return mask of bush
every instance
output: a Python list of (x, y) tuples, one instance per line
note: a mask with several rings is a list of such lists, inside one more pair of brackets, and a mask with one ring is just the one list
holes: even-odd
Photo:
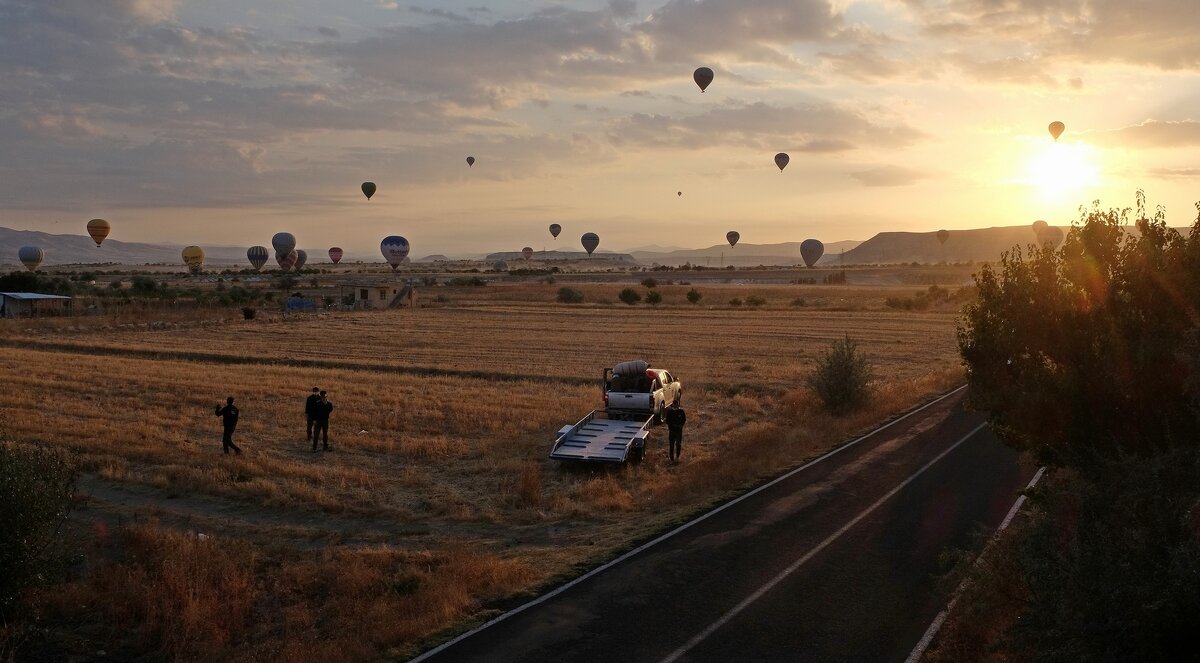
[(645, 278), (640, 284), (648, 289), (652, 289), (658, 286), (658, 282), (653, 278)]
[(689, 302), (693, 304), (698, 304), (702, 297), (702, 294), (694, 288), (692, 288), (687, 292), (686, 297)]
[(798, 297), (791, 301), (791, 306), (798, 307), (803, 307), (807, 305), (806, 299), (802, 297)]
[(641, 296), (637, 291), (632, 288), (625, 288), (619, 293), (618, 298), (627, 305), (633, 305), (642, 300)]
[(758, 307), (766, 304), (766, 299), (762, 297), (755, 295), (747, 296), (745, 302), (747, 306), (754, 307)]
[(662, 296), (660, 292), (654, 291), (649, 291), (646, 296), (646, 302), (651, 305), (656, 305), (662, 302)]
[(865, 356), (859, 352), (857, 343), (847, 335), (842, 339), (834, 342), (825, 353), (821, 355), (813, 372), (807, 377), (807, 384), (819, 397), (831, 413), (839, 415), (853, 411), (865, 403), (869, 395), (869, 384), (871, 380), (871, 369)]
[(561, 303), (580, 303), (584, 301), (584, 295), (581, 291), (565, 286), (559, 289), (557, 296), (557, 301)]
[(7, 616), (14, 607), (23, 589), (44, 579), (53, 563), (48, 551), (69, 511), (75, 484), (76, 470), (67, 455), (55, 449), (19, 447), (7, 441), (0, 441), (0, 501), (4, 510), (4, 526), (0, 528), (0, 608), (0, 615)]
[(739, 307), (743, 305), (743, 301), (739, 298), (736, 297), (729, 300), (729, 305), (735, 307)]
[(487, 280), (483, 277), (476, 276), (478, 277), (456, 277), (449, 280), (448, 285), (453, 286), (463, 286), (482, 287), (487, 285)]

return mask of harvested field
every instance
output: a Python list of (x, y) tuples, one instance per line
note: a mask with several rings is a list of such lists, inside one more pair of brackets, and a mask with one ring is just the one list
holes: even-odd
[[(10, 328), (0, 339), (0, 379), (12, 389), (0, 409), (15, 440), (72, 449), (86, 472), (77, 520), (86, 527), (150, 518), (157, 526), (129, 535), (167, 560), (177, 532), (206, 532), (233, 550), (246, 545), (263, 559), (245, 599), (251, 603), (275, 596), (306, 550), (363, 570), (363, 596), (388, 590), (370, 579), (381, 573), (416, 574), (455, 600), (388, 620), (387, 634), (353, 642), (363, 657), (410, 650), (422, 639), (484, 613), (488, 602), (521, 593), (594, 562), (765, 476), (781, 471), (960, 380), (952, 313), (674, 307), (670, 308), (495, 304), (396, 311), (345, 313), (122, 330)], [(668, 465), (657, 430), (643, 464), (624, 468), (564, 468), (545, 458), (555, 431), (601, 405), (598, 381), (603, 366), (628, 358), (646, 358), (683, 379), (689, 422), (682, 465)], [(847, 333), (860, 341), (878, 375), (876, 396), (867, 410), (838, 420), (821, 412), (801, 383), (825, 345)], [(164, 653), (249, 658), (284, 651), (264, 647), (250, 617), (186, 646), (153, 640)], [(302, 401), (313, 384), (328, 390), (335, 405), (331, 429), (334, 452), (311, 454), (303, 432)], [(304, 615), (326, 609), (316, 597), (293, 597), (298, 640), (315, 643), (312, 651), (333, 651), (347, 635)], [(215, 406), (231, 393), (243, 412), (236, 439), (246, 454), (222, 457)], [(467, 564), (467, 559), (493, 570), (455, 586), (452, 575), (417, 570)], [(75, 593), (103, 591), (94, 577), (70, 585)], [(69, 609), (46, 598), (47, 615)]]

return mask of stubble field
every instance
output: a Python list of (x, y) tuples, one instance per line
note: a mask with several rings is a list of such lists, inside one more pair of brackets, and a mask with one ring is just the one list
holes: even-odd
[[(94, 324), (3, 329), (0, 376), (10, 393), (0, 409), (15, 440), (70, 449), (84, 470), (73, 536), (84, 542), (90, 567), (38, 601), (38, 618), (48, 625), (84, 622), (87, 644), (180, 657), (319, 659), (332, 651), (358, 658), (410, 653), (440, 632), (492, 614), (502, 603), (579, 570), (723, 497), (801, 461), (958, 382), (954, 308), (921, 313), (880, 310), (881, 289), (846, 288), (853, 304), (815, 309), (799, 307), (569, 306), (547, 303), (558, 287), (543, 285), (527, 305), (501, 299), (399, 311), (340, 313), (247, 321), (228, 319), (111, 330)], [(562, 467), (546, 458), (555, 431), (601, 405), (598, 381), (602, 367), (633, 357), (670, 369), (682, 379), (689, 420), (682, 464), (667, 464), (660, 431), (654, 432), (645, 462), (629, 468)], [(862, 413), (835, 419), (821, 412), (802, 382), (823, 348), (846, 333), (860, 341), (878, 376), (875, 399)], [(311, 453), (304, 437), (303, 400), (313, 384), (330, 391), (332, 453)], [(243, 414), (236, 438), (246, 454), (223, 457), (214, 406), (233, 394)], [(762, 287), (776, 301), (794, 298), (795, 286)], [(148, 625), (129, 633), (112, 626), (132, 614)], [(155, 619), (184, 624), (182, 640)], [(72, 605), (102, 605), (84, 614)], [(219, 587), (242, 587), (231, 598)], [(132, 563), (122, 551), (140, 551)]]

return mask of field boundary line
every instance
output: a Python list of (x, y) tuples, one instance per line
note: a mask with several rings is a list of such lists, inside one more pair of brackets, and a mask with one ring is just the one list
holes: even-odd
[(490, 620), (481, 625), (411, 659), (409, 663), (420, 663), (454, 645), (516, 615), (551, 599), (579, 584), (677, 535), (717, 514), (758, 494), (843, 451), (852, 447), (894, 425), (939, 403), (965, 389), (967, 385), (962, 385), (880, 425), (855, 439), (836, 448), (748, 492), (718, 506), (677, 527), (562, 585)]
[[(965, 578), (956, 588), (945, 608), (938, 613), (907, 658), (905, 663), (917, 663), (923, 656), (947, 618), (950, 612), (954, 608), (966, 582)], [(1001, 523), (977, 558), (973, 566), (977, 565), (1001, 534), (1012, 522), (1026, 500), (1026, 494), (1020, 494)], [(1035, 487), (1045, 472), (1046, 468), (1041, 466), (1032, 478), (1024, 490), (1027, 491)]]
[[(196, 363), (314, 368), (390, 374), (399, 373), (423, 376), (464, 378), (516, 382), (536, 379), (527, 375), (445, 368), (402, 366), (373, 366), (369, 364), (343, 363), (320, 359), (279, 359), (174, 350), (155, 350), (140, 348), (127, 348), (112, 346), (90, 346), (68, 342), (8, 339), (0, 339), (0, 347), (93, 356), (117, 356), (150, 360), (171, 360)], [(597, 384), (598, 379), (563, 376), (555, 379), (564, 382), (583, 386)]]
[(701, 643), (814, 557), (932, 467), (987, 426), (986, 422), (980, 424), (894, 487), (857, 515), (755, 591), (663, 659), (661, 663), (672, 663)]

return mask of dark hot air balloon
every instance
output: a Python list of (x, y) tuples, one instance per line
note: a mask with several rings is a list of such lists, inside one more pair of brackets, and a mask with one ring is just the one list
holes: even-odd
[(693, 79), (703, 93), (713, 80), (714, 78), (714, 73), (709, 67), (701, 67), (694, 70)]
[(681, 197), (682, 196), (682, 192), (681, 191), (677, 191), (677, 197)]
[(1057, 248), (1064, 238), (1064, 234), (1061, 228), (1049, 226), (1037, 234), (1037, 241), (1043, 248), (1051, 250)]
[(815, 239), (806, 239), (801, 243), (800, 248), (801, 256), (806, 266), (810, 268), (817, 263), (823, 254), (824, 250), (823, 243)]
[(264, 246), (252, 246), (247, 251), (247, 258), (255, 270), (260, 270), (269, 259), (269, 252)]
[(408, 240), (401, 236), (394, 236), (383, 238), (380, 246), (381, 252), (393, 270), (397, 269), (400, 264), (402, 264), (409, 253), (410, 247)]
[(473, 156), (468, 156), (466, 159), (467, 164), (468, 163), (469, 167), (472, 167), (476, 160)]
[(28, 271), (35, 271), (44, 259), (44, 252), (42, 248), (35, 246), (22, 246), (18, 251), (18, 258)]
[(555, 224), (550, 224), (549, 229), (550, 234), (555, 238), (561, 233), (562, 228), (560, 224), (554, 223)]
[(375, 182), (363, 182), (361, 186), (362, 193), (363, 193), (369, 201), (376, 192), (377, 188)]
[(599, 244), (599, 238), (597, 234), (589, 232), (581, 236), (581, 243), (590, 257)]
[(940, 244), (944, 245), (947, 240), (949, 236), (949, 231), (943, 229), (936, 232), (937, 239)]
[(790, 158), (788, 154), (782, 152), (775, 154), (774, 161), (775, 163), (781, 172), (782, 172), (789, 162)]
[(331, 247), (328, 251), (329, 257), (333, 264), (337, 265), (343, 257), (344, 253), (343, 249), (339, 247)]
[(1048, 227), (1048, 223), (1043, 220), (1036, 220), (1032, 225), (1033, 232), (1038, 235), (1045, 231)]
[(1065, 124), (1060, 121), (1053, 121), (1048, 126), (1048, 130), (1053, 139), (1057, 141), (1058, 139), (1065, 130)]
[(273, 247), (277, 254), (281, 254), (286, 255), (296, 248), (296, 238), (290, 233), (284, 232), (280, 232), (273, 235), (271, 242)]
[(731, 247), (736, 245), (740, 238), (740, 233), (732, 230), (726, 233), (726, 238)]
[(534, 251), (531, 247), (524, 247), (522, 250), (522, 254), (523, 258), (527, 261), (531, 259)]
[(294, 267), (299, 272), (307, 262), (307, 253), (303, 250), (299, 249), (295, 250), (296, 256)]
[(505, 271), (508, 269), (508, 265), (506, 261), (502, 260), (494, 261), (493, 268), (496, 271)]
[(88, 233), (95, 243), (98, 248), (102, 243), (109, 234), (111, 230), (111, 224), (107, 221), (103, 219), (93, 219), (88, 222), (86, 227)]

